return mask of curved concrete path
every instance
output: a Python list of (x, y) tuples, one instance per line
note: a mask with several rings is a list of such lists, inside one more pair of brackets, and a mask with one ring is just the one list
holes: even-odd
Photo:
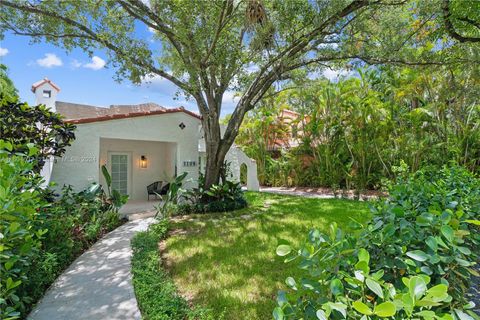
[(74, 262), (53, 284), (27, 318), (31, 320), (69, 320), (86, 319), (93, 320), (97, 319), (120, 320), (142, 319), (138, 308), (132, 285), (132, 276), (130, 272), (132, 251), (131, 250), (130, 241), (134, 234), (147, 229), (148, 225), (153, 222), (153, 217), (148, 219), (134, 220), (123, 225), (109, 233), (78, 258)]

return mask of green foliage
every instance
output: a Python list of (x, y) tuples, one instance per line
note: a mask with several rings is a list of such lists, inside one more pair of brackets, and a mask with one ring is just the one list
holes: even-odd
[[(404, 161), (413, 173), (425, 165), (434, 164), (440, 166), (452, 161), (467, 168), (473, 172), (480, 172), (480, 114), (478, 89), (480, 76), (478, 68), (466, 69), (447, 66), (434, 69), (425, 67), (421, 69), (387, 67), (360, 69), (351, 72), (351, 77), (341, 78), (336, 82), (324, 80), (299, 80), (295, 85), (289, 84), (285, 88), (293, 88), (272, 95), (246, 117), (236, 141), (248, 155), (257, 161), (260, 184), (278, 186), (288, 186), (292, 185), (349, 189), (379, 189), (385, 179), (394, 179), (397, 174), (390, 169)], [(299, 114), (291, 120), (282, 115), (285, 108)], [(277, 150), (282, 145), (286, 145), (285, 150)]]
[(35, 162), (34, 169), (39, 172), (48, 156), (56, 156), (60, 157), (64, 154), (65, 150), (75, 138), (74, 132), (75, 125), (63, 122), (62, 117), (58, 114), (49, 110), (45, 105), (30, 106), (26, 103), (22, 103), (6, 100), (0, 100), (0, 136), (3, 140), (11, 143), (13, 147), (12, 153), (20, 152), (28, 154), (27, 144), (32, 144), (37, 148), (38, 152), (33, 155)]
[(33, 256), (38, 252), (41, 246), (41, 239), (47, 230), (38, 227), (39, 211), (45, 203), (37, 189), (41, 181), (40, 177), (32, 172), (33, 164), (20, 155), (8, 156), (9, 151), (2, 150), (3, 148), (12, 149), (11, 144), (0, 141), (0, 275), (0, 319), (14, 319), (20, 315), (20, 310), (24, 309), (26, 304), (30, 302), (29, 297), (19, 294), (19, 287), (29, 281), (27, 271)]
[(127, 195), (122, 195), (119, 191), (112, 188), (112, 181), (111, 176), (107, 169), (106, 165), (102, 165), (101, 170), (107, 185), (108, 198), (105, 199), (105, 202), (109, 203), (111, 207), (111, 210), (118, 212), (121, 207), (127, 203), (129, 196)]
[(12, 101), (18, 98), (18, 92), (13, 83), (11, 79), (9, 78), (7, 73), (8, 71), (7, 67), (3, 64), (0, 64), (0, 100), (5, 100)]
[(370, 252), (375, 258), (374, 268), (389, 268), (385, 279), (399, 285), (398, 274), (414, 275), (420, 271), (430, 276), (435, 283), (444, 282), (450, 283), (450, 293), (458, 304), (466, 303), (465, 294), (470, 286), (470, 277), (477, 274), (472, 268), (477, 259), (479, 239), (478, 228), (467, 222), (480, 218), (480, 180), (464, 169), (455, 167), (429, 168), (421, 170), (405, 178), (400, 178), (398, 183), (391, 188), (389, 200), (373, 207), (374, 217), (372, 222), (366, 229), (360, 242), (362, 246), (368, 246)]
[(303, 317), (307, 319), (375, 319), (387, 317), (398, 319), (478, 319), (470, 309), (474, 306), (466, 301), (466, 292), (470, 285), (472, 275), (478, 275), (471, 267), (477, 262), (478, 233), (474, 224), (480, 213), (479, 189), (480, 180), (464, 169), (456, 167), (426, 169), (400, 179), (390, 190), (390, 198), (372, 207), (373, 220), (365, 225), (358, 224), (358, 233), (346, 235), (333, 224), (327, 234), (312, 229), (305, 244), (295, 253), (288, 244), (277, 247), (277, 255), (286, 257), (286, 262), (299, 260), (298, 267), (304, 270), (304, 276), (298, 281), (291, 277), (287, 278), (286, 283), (291, 289), (291, 294), (279, 293), (274, 316), (278, 319), (295, 319)]
[(176, 319), (180, 320), (187, 319), (198, 319), (211, 320), (219, 318), (213, 318), (208, 310), (201, 308), (190, 309), (186, 300), (181, 297), (176, 291), (175, 284), (170, 278), (168, 274), (162, 267), (158, 250), (158, 243), (167, 236), (168, 226), (168, 220), (162, 219), (150, 226), (148, 231), (139, 233), (133, 238), (132, 243), (133, 254), (132, 263), (133, 283), (138, 304), (144, 319), (166, 319), (164, 320)]
[(0, 140), (0, 275), (0, 319), (14, 319), (25, 316), (33, 305), (63, 270), (80, 254), (103, 235), (121, 224), (117, 213), (109, 210), (110, 206), (104, 202), (105, 198), (98, 185), (76, 194), (71, 187), (64, 187), (60, 197), (55, 199), (50, 191), (40, 189), (41, 179), (34, 169), (34, 161), (31, 161), (37, 149), (31, 144), (21, 149), (30, 151), (26, 155), (18, 152), (11, 156), (13, 148), (11, 143)]
[(156, 207), (157, 211), (155, 216), (158, 217), (160, 214), (163, 218), (171, 216), (175, 212), (178, 202), (181, 198), (185, 191), (182, 187), (183, 182), (186, 177), (188, 173), (185, 172), (180, 175), (174, 178), (169, 183), (169, 188), (167, 192), (164, 196), (161, 196), (162, 202)]
[[(162, 253), (162, 258), (181, 293), (187, 293), (193, 303), (213, 309), (216, 315), (225, 311), (225, 319), (235, 320), (248, 319), (269, 319), (276, 302), (272, 298), (282, 286), (283, 279), (288, 276), (299, 277), (303, 274), (294, 264), (284, 264), (282, 259), (275, 259), (275, 248), (286, 240), (294, 246), (300, 245), (304, 235), (313, 225), (327, 231), (329, 223), (335, 222), (343, 226), (347, 226), (351, 219), (364, 222), (370, 219), (367, 202), (339, 199), (321, 199), (272, 194), (260, 192), (244, 192), (249, 205), (246, 209), (223, 213), (210, 213), (195, 215), (187, 219), (175, 219), (171, 221), (173, 232), (166, 240), (166, 249)], [(353, 232), (350, 228), (345, 232)]]
[[(138, 84), (157, 76), (164, 78), (178, 87), (180, 93), (195, 101), (203, 118), (207, 154), (206, 187), (219, 182), (220, 166), (238, 133), (238, 129), (247, 112), (254, 108), (273, 85), (285, 83), (290, 79), (327, 68), (348, 68), (352, 64), (362, 65), (366, 63), (378, 64), (461, 65), (463, 69), (478, 65), (478, 47), (476, 43), (461, 41), (451, 33), (446, 22), (440, 0), (424, 1), (354, 1), (346, 0), (312, 1), (303, 0), (195, 1), (186, 0), (172, 1), (151, 0), (147, 4), (141, 1), (118, 2), (112, 7), (112, 3), (93, 0), (74, 1), (70, 0), (28, 3), (11, 0), (1, 0), (0, 15), (5, 18), (0, 22), (0, 30), (2, 34), (8, 30), (32, 36), (35, 41), (45, 41), (70, 51), (78, 48), (92, 56), (92, 48), (105, 49), (108, 59), (108, 64), (115, 68), (117, 79), (128, 79)], [(463, 7), (460, 0), (452, 0), (453, 24), (462, 34), (471, 35), (478, 25), (478, 16), (459, 9)], [(224, 133), (220, 138), (219, 116), (222, 112), (223, 98), (230, 91), (239, 92), (240, 97)], [(153, 47), (144, 35), (147, 28), (153, 32), (153, 40), (159, 44)], [(473, 19), (467, 25), (464, 19)], [(359, 180), (362, 185), (369, 181)]]
[(241, 187), (240, 183), (225, 180), (223, 183), (213, 185), (209, 188), (205, 189), (201, 186), (185, 192), (183, 196), (184, 201), (176, 207), (175, 214), (180, 215), (195, 213), (220, 212), (226, 212), (241, 209), (247, 207), (248, 205)]
[(110, 210), (111, 206), (104, 201), (105, 197), (97, 186), (75, 194), (70, 186), (63, 187), (59, 198), (45, 206), (40, 211), (39, 225), (48, 231), (43, 237), (41, 250), (33, 256), (26, 271), (29, 279), (19, 289), (19, 294), (30, 298), (31, 302), (22, 313), (26, 313), (31, 307), (34, 302), (41, 298), (44, 293), (57, 277), (82, 253), (100, 238), (123, 223), (120, 219), (117, 212)]

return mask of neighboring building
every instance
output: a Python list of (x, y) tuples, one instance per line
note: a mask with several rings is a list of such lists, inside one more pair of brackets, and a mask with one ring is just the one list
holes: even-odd
[(277, 151), (283, 149), (289, 149), (293, 147), (297, 147), (303, 134), (303, 128), (308, 122), (309, 118), (301, 118), (301, 114), (287, 109), (282, 109), (275, 122), (270, 127), (269, 132), (267, 132), (268, 140), (267, 149), (271, 151)]
[[(205, 160), (204, 150), (198, 150), (202, 143), (201, 116), (182, 108), (168, 109), (153, 103), (134, 105), (113, 105), (107, 108), (56, 101), (60, 88), (47, 78), (31, 86), (38, 104), (44, 104), (52, 110), (62, 114), (67, 122), (77, 125), (76, 138), (62, 158), (49, 159), (41, 173), (47, 182), (55, 182), (58, 186), (71, 185), (79, 192), (95, 182), (105, 183), (101, 170), (101, 165), (106, 165), (111, 173), (113, 186), (123, 194), (128, 194), (132, 200), (147, 200), (146, 186), (156, 181), (168, 181), (178, 173), (188, 172), (185, 187), (190, 188), (198, 185), (198, 177)], [(256, 163), (234, 146), (226, 157), (232, 164), (233, 177), (239, 182), (240, 166), (246, 163), (249, 179), (246, 188), (257, 191), (259, 186), (256, 174)]]

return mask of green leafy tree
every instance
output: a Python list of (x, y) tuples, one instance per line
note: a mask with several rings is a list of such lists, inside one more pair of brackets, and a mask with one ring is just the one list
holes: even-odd
[(51, 111), (44, 105), (30, 106), (26, 103), (15, 102), (8, 100), (0, 100), (0, 137), (5, 141), (11, 143), (13, 154), (19, 152), (28, 153), (25, 145), (32, 144), (38, 149), (38, 153), (31, 156), (35, 161), (35, 165), (34, 169), (39, 172), (45, 163), (45, 159), (51, 156), (62, 156), (66, 149), (75, 138), (74, 132), (75, 128), (74, 124), (65, 123), (60, 115)]
[(18, 98), (18, 93), (11, 79), (8, 77), (7, 68), (4, 64), (0, 64), (0, 99), (6, 99), (11, 100), (17, 98)]
[[(451, 41), (445, 29), (440, 1), (359, 0), (303, 1), (293, 0), (220, 0), (212, 1), (170, 0), (121, 0), (97, 1), (51, 0), (36, 2), (30, 1), (0, 0), (0, 30), (9, 30), (16, 34), (34, 37), (37, 42), (42, 39), (69, 50), (80, 48), (91, 55), (95, 49), (107, 49), (111, 66), (116, 67), (118, 79), (128, 78), (137, 84), (153, 76), (165, 78), (177, 86), (186, 97), (194, 99), (202, 115), (207, 155), (205, 187), (218, 183), (225, 156), (235, 139), (245, 114), (256, 106), (273, 84), (288, 80), (301, 68), (313, 69), (319, 66), (332, 65), (341, 66), (346, 62), (436, 64), (445, 64), (444, 56), (449, 55), (448, 63), (469, 62), (473, 58), (463, 52), (469, 49), (470, 42)], [(242, 92), (222, 137), (219, 122), (224, 94), (228, 91)], [(160, 46), (153, 46), (139, 36), (139, 27), (152, 29)]]

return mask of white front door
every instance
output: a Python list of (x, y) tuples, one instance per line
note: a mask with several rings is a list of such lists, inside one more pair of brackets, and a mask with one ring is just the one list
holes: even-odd
[(129, 153), (111, 152), (109, 155), (110, 165), (110, 169), (112, 181), (112, 189), (119, 191), (123, 195), (130, 195), (130, 178), (131, 158)]

